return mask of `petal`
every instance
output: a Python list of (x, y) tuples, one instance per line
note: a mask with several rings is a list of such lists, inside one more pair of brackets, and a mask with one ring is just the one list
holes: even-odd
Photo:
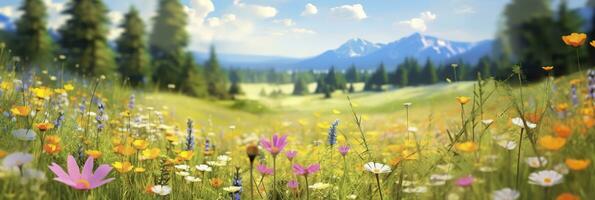
[(84, 179), (88, 179), (93, 175), (93, 171), (94, 161), (93, 157), (89, 156), (86, 161), (82, 170), (82, 178)]
[(52, 165), (48, 167), (58, 178), (68, 178), (69, 176), (60, 166), (55, 163), (52, 163)]
[(277, 134), (275, 134), (274, 136), (273, 134), (272, 141), (273, 146), (277, 147), (278, 145), (278, 141), (279, 139)]
[(267, 148), (271, 148), (271, 144), (269, 140), (263, 138), (262, 140), (261, 138), (261, 142), (260, 142), (263, 147)]
[(314, 164), (310, 165), (307, 169), (308, 173), (314, 173), (320, 170), (320, 165), (318, 164)]
[(100, 165), (90, 179), (91, 180), (100, 180), (106, 177), (107, 175), (112, 169), (113, 168), (108, 165), (105, 164), (101, 165)]
[(71, 179), (59, 178), (54, 178), (54, 180), (62, 183), (72, 187), (76, 187), (76, 185)]
[(68, 174), (69, 174), (71, 178), (76, 179), (80, 179), (81, 175), (80, 170), (76, 161), (72, 155), (69, 155), (67, 159), (67, 166)]
[(110, 178), (108, 179), (107, 179), (99, 181), (91, 181), (90, 184), (90, 189), (92, 189), (100, 186), (110, 182), (114, 180), (114, 178)]

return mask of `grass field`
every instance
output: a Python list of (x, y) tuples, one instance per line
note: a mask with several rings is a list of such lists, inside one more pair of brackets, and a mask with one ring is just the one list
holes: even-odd
[[(497, 199), (550, 199), (573, 196), (589, 199), (595, 195), (591, 188), (594, 174), (590, 163), (595, 157), (595, 148), (591, 100), (579, 98), (576, 103), (571, 94), (573, 85), (581, 92), (585, 92), (587, 80), (578, 74), (520, 87), (493, 81), (482, 82), (480, 93), (478, 82), (461, 82), (418, 87), (390, 88), (383, 92), (360, 92), (364, 84), (357, 83), (358, 92), (351, 94), (336, 91), (329, 100), (318, 94), (291, 97), (291, 85), (242, 84), (245, 94), (236, 101), (218, 101), (193, 98), (174, 93), (134, 91), (114, 85), (107, 80), (97, 81), (98, 91), (93, 93), (95, 84), (83, 84), (75, 80), (59, 83), (42, 76), (34, 78), (41, 82), (24, 92), (13, 74), (5, 74), (2, 84), (1, 108), (6, 115), (0, 121), (6, 133), (0, 137), (0, 157), (4, 157), (0, 175), (1, 198), (20, 199), (224, 199), (235, 197), (261, 199)], [(102, 169), (112, 168), (106, 176), (114, 179), (104, 185), (94, 185), (96, 181), (67, 170), (68, 177), (46, 167), (53, 163), (64, 168), (69, 154), (81, 165), (90, 157), (94, 158), (95, 165), (106, 164)], [(287, 136), (287, 142), (264, 143), (272, 134)], [(281, 89), (286, 95), (273, 97), (259, 95), (263, 87), (266, 92)], [(254, 181), (250, 181), (249, 154), (255, 156)], [(534, 160), (541, 156), (543, 164)], [(65, 184), (52, 180), (57, 177)]]

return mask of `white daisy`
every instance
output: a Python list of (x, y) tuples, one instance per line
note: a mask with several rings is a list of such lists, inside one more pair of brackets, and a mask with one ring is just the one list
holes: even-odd
[(197, 182), (201, 181), (201, 179), (197, 177), (191, 176), (185, 176), (185, 180), (189, 182)]
[(188, 165), (182, 164), (184, 165), (175, 165), (175, 168), (181, 170), (189, 170), (190, 167)]
[(357, 195), (353, 194), (349, 195), (348, 194), (347, 199), (356, 199), (357, 197)]
[(231, 161), (231, 157), (226, 155), (221, 155), (217, 157), (217, 161), (218, 160), (222, 162), (226, 162)]
[(365, 170), (371, 172), (375, 174), (389, 173), (391, 172), (391, 168), (387, 165), (379, 163), (371, 162), (364, 164), (364, 166)]
[(502, 141), (498, 141), (497, 144), (502, 147), (506, 149), (507, 150), (514, 150), (516, 148), (517, 144), (515, 141), (509, 140), (500, 140)]
[[(513, 124), (522, 128), (525, 128), (523, 121), (524, 120), (518, 117), (516, 117), (511, 120)], [(528, 121), (525, 121), (525, 124), (526, 122), (528, 128), (533, 129), (537, 127), (537, 125)]]
[(189, 172), (185, 171), (180, 171), (175, 173), (180, 176), (185, 176), (183, 177), (188, 176), (191, 174)]
[(487, 126), (492, 124), (494, 121), (495, 120), (490, 119), (487, 119), (480, 121), (485, 125)]
[(519, 198), (520, 197), (520, 193), (519, 191), (508, 188), (504, 188), (493, 192), (492, 195), (493, 200), (515, 200)]
[(205, 172), (209, 172), (212, 171), (212, 168), (207, 165), (201, 164), (202, 165), (197, 165), (196, 168), (197, 170)]
[(424, 193), (428, 191), (427, 187), (423, 186), (418, 186), (416, 187), (408, 187), (403, 189), (403, 192), (408, 193)]
[(3, 161), (3, 167), (8, 168), (20, 167), (25, 164), (30, 162), (33, 160), (33, 156), (32, 155), (28, 153), (19, 152), (15, 152), (6, 156)]
[(563, 175), (555, 171), (551, 170), (542, 170), (544, 171), (535, 172), (531, 173), (529, 177), (529, 183), (531, 184), (538, 185), (546, 187), (548, 187), (561, 183), (563, 178)]
[(546, 158), (544, 157), (527, 157), (525, 160), (525, 162), (530, 166), (528, 167), (535, 168), (545, 167), (548, 162)]
[(553, 171), (554, 170), (564, 175), (568, 174), (569, 173), (569, 169), (567, 165), (564, 163), (560, 163), (556, 165), (553, 167)]
[(228, 192), (230, 193), (234, 193), (239, 191), (240, 189), (241, 191), (241, 187), (235, 186), (230, 186), (228, 187), (224, 187), (223, 190)]
[(163, 196), (167, 195), (171, 193), (172, 189), (170, 186), (166, 185), (156, 185), (152, 187), (151, 186), (151, 191), (156, 194)]

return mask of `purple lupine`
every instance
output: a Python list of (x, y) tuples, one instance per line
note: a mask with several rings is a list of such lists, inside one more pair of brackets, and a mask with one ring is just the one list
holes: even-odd
[(571, 87), (571, 98), (573, 106), (575, 107), (579, 105), (579, 101), (577, 93), (577, 86), (576, 84), (572, 84)]
[(335, 145), (337, 141), (337, 127), (339, 123), (339, 121), (337, 118), (331, 125), (331, 126), (328, 131), (328, 143), (331, 147)]
[(195, 138), (193, 134), (193, 121), (190, 119), (188, 119), (187, 122), (187, 131), (186, 142), (186, 146), (185, 150), (187, 151), (191, 151), (194, 150), (195, 142)]
[(134, 94), (132, 94), (129, 99), (128, 105), (128, 109), (131, 110), (133, 110), (135, 106), (135, 99), (136, 99)]

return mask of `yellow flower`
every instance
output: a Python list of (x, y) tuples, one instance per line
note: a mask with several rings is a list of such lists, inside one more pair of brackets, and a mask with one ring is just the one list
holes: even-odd
[(477, 150), (477, 146), (474, 142), (470, 141), (466, 142), (460, 143), (455, 144), (455, 148), (459, 151), (469, 153), (473, 152)]
[(47, 99), (52, 95), (52, 91), (48, 88), (44, 87), (41, 87), (37, 88), (32, 88), (31, 90), (36, 97), (40, 99)]
[(456, 97), (457, 101), (462, 105), (463, 105), (467, 104), (470, 100), (470, 98), (465, 96), (458, 96), (460, 97)]
[(136, 149), (142, 150), (147, 148), (149, 144), (150, 143), (145, 140), (140, 140), (141, 139), (137, 140), (134, 140), (132, 144)]
[(141, 173), (146, 171), (145, 168), (140, 167), (136, 167), (134, 170), (134, 172), (139, 173)]
[(595, 40), (594, 40), (589, 43), (592, 47), (595, 47)]
[(540, 146), (547, 150), (555, 151), (559, 150), (565, 145), (566, 141), (566, 139), (561, 137), (555, 137), (548, 135), (541, 138), (539, 138), (538, 143)]
[(89, 156), (95, 158), (93, 159), (97, 159), (101, 157), (102, 156), (102, 152), (97, 150), (88, 150), (84, 152)]
[(182, 160), (189, 160), (191, 159), (193, 155), (193, 151), (182, 151), (178, 153), (178, 158)]
[(160, 149), (158, 148), (150, 148), (152, 149), (147, 149), (142, 151), (141, 154), (141, 160), (148, 160), (157, 158), (160, 154)]
[(550, 71), (554, 69), (554, 67), (552, 66), (545, 66), (541, 68), (546, 71)]
[(566, 103), (559, 103), (561, 104), (557, 104), (556, 108), (559, 112), (563, 112), (567, 110), (569, 107), (570, 106)]
[(71, 84), (68, 84), (64, 85), (64, 90), (69, 91), (70, 91), (74, 90), (74, 86)]
[(5, 157), (8, 153), (6, 151), (2, 150), (0, 150), (0, 159)]
[(590, 160), (585, 159), (585, 160), (567, 158), (565, 161), (565, 163), (568, 167), (570, 169), (576, 171), (580, 171), (586, 169), (590, 164)]
[(134, 148), (128, 145), (123, 145), (121, 144), (114, 147), (114, 152), (115, 152), (124, 156), (129, 156), (133, 154), (134, 154), (135, 151)]
[(562, 36), (562, 39), (566, 45), (572, 46), (574, 47), (578, 47), (583, 45), (587, 38), (587, 35), (583, 33), (571, 33), (570, 35)]
[(11, 82), (3, 81), (4, 82), (0, 83), (0, 89), (4, 90), (8, 89), (12, 87), (12, 83)]
[(36, 128), (39, 128), (37, 129), (43, 132), (50, 130), (54, 127), (54, 124), (52, 123), (40, 123), (36, 125)]
[(132, 170), (134, 166), (129, 162), (128, 161), (124, 162), (120, 162), (119, 161), (112, 163), (112, 165), (118, 172), (122, 173), (126, 173)]
[(340, 113), (342, 112), (337, 109), (333, 109), (332, 112), (334, 114), (342, 114)]
[(31, 109), (27, 106), (14, 106), (11, 110), (12, 114), (16, 116), (19, 116), (24, 117), (28, 116), (31, 111)]

